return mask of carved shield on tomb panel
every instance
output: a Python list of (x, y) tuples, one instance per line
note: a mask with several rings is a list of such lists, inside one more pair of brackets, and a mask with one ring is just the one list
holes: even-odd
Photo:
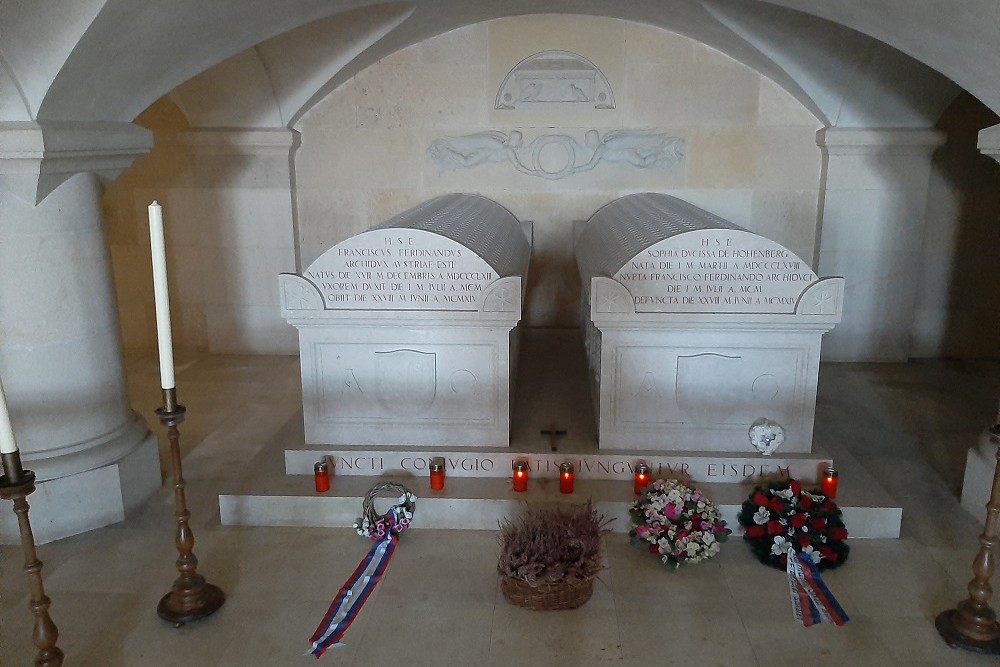
[(378, 401), (389, 413), (397, 415), (411, 415), (418, 414), (432, 405), (436, 395), (436, 354), (405, 349), (388, 352), (375, 352), (376, 393)]
[(682, 417), (686, 421), (696, 423), (725, 423), (739, 407), (743, 392), (739, 389), (739, 380), (742, 363), (742, 358), (738, 356), (730, 356), (713, 353), (706, 353), (688, 356), (678, 356), (677, 361), (676, 388), (676, 402)]

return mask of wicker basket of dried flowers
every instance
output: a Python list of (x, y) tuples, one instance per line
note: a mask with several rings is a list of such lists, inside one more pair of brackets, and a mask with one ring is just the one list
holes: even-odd
[(515, 520), (505, 520), (500, 531), (501, 551), (498, 564), (502, 594), (511, 604), (534, 610), (576, 609), (591, 597), (594, 579), (604, 567), (603, 535), (609, 532), (610, 520), (601, 516), (588, 504), (576, 506), (532, 507)]

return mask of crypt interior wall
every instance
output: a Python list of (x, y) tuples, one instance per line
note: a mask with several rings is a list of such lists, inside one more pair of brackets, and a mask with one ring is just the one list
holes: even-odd
[[(753, 70), (693, 40), (641, 24), (593, 17), (536, 16), (498, 20), (463, 28), (403, 50), (365, 70), (314, 107), (299, 124), (303, 144), (297, 154), (299, 237), (303, 266), (335, 243), (435, 195), (450, 192), (478, 192), (504, 205), (520, 219), (534, 221), (535, 242), (523, 320), (529, 326), (577, 326), (579, 281), (572, 250), (574, 220), (585, 220), (601, 206), (626, 193), (651, 190), (677, 195), (791, 248), (806, 259), (813, 256), (821, 156), (813, 135), (820, 125), (796, 100)], [(486, 131), (521, 131), (525, 145), (541, 135), (566, 134), (582, 142), (588, 129), (605, 134), (625, 128), (658, 130), (687, 142), (683, 163), (667, 170), (601, 162), (595, 169), (552, 181), (519, 172), (507, 161), (441, 172), (425, 150), (434, 140)], [(555, 106), (544, 111), (493, 108), (498, 89), (508, 71), (529, 55), (546, 50), (573, 51), (590, 60), (605, 74), (614, 92), (617, 108), (564, 111)]]
[[(154, 338), (145, 207), (155, 197), (165, 204), (176, 346), (220, 352), (297, 352), (295, 332), (279, 317), (275, 274), (300, 269), (332, 245), (438, 193), (478, 192), (508, 207), (517, 217), (535, 221), (535, 243), (524, 318), (528, 326), (577, 326), (579, 282), (572, 254), (572, 224), (623, 193), (651, 190), (677, 195), (788, 247), (807, 260), (815, 257), (822, 157), (814, 136), (821, 123), (790, 95), (759, 73), (700, 43), (657, 28), (619, 20), (577, 16), (527, 16), (472, 25), (409, 47), (360, 72), (311, 109), (296, 126), (302, 146), (293, 151), (294, 173), (289, 172), (287, 147), (207, 151), (174, 139), (192, 129), (171, 96), (161, 99), (135, 121), (155, 131), (158, 145), (106, 192), (105, 203), (125, 348), (149, 350)], [(554, 181), (522, 174), (505, 161), (441, 172), (425, 150), (434, 140), (485, 131), (522, 132), (525, 144), (542, 135), (569, 135), (582, 143), (588, 129), (606, 134), (620, 129), (651, 129), (684, 139), (687, 153), (679, 166), (665, 170), (610, 163)], [(555, 49), (577, 52), (602, 69), (614, 91), (617, 108), (564, 111), (549, 106), (544, 112), (493, 109), (497, 89), (509, 70), (532, 53)], [(941, 346), (940, 341), (956, 315), (930, 296), (921, 302), (915, 329), (919, 356), (984, 354), (982, 344)], [(932, 237), (955, 229), (958, 210), (936, 201), (933, 180), (925, 254), (970, 251), (969, 244), (940, 245)], [(966, 270), (955, 255), (928, 267), (950, 261), (955, 271), (933, 270), (924, 277), (921, 293), (956, 289), (954, 273)], [(961, 188), (954, 180), (937, 179), (938, 190)], [(298, 219), (293, 218), (289, 187), (294, 188)], [(981, 205), (975, 215), (986, 221), (989, 216)], [(229, 126), (224, 117), (212, 117), (221, 126)]]
[[(109, 190), (105, 200), (126, 348), (148, 349), (155, 337), (149, 286), (145, 207), (155, 197), (166, 207), (176, 345), (221, 352), (295, 352), (295, 334), (278, 316), (275, 274), (304, 267), (330, 246), (428, 198), (447, 192), (478, 192), (499, 202), (521, 219), (535, 221), (535, 241), (524, 319), (528, 326), (577, 326), (579, 283), (572, 252), (572, 225), (624, 193), (651, 190), (674, 194), (772, 239), (808, 259), (814, 256), (821, 155), (814, 139), (819, 121), (781, 88), (751, 69), (698, 42), (650, 26), (607, 18), (550, 15), (502, 19), (469, 26), (409, 47), (367, 68), (316, 105), (297, 125), (302, 144), (294, 154), (298, 228), (287, 214), (289, 176), (283, 156), (274, 154), (207, 156), (172, 140), (189, 129), (182, 112), (165, 97), (136, 120), (155, 131), (158, 148), (140, 160)], [(656, 130), (686, 141), (686, 155), (678, 166), (666, 170), (607, 163), (556, 181), (529, 176), (505, 162), (441, 173), (425, 151), (433, 140), (492, 130), (505, 132), (522, 131), (525, 145), (542, 134), (567, 134), (582, 143), (588, 129), (603, 136), (620, 129)], [(493, 109), (497, 91), (506, 74), (525, 57), (544, 50), (570, 50), (592, 61), (606, 75), (615, 95), (616, 109), (523, 111)]]

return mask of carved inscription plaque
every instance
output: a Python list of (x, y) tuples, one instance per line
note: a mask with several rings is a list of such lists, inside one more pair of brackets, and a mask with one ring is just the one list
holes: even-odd
[(805, 262), (783, 246), (750, 232), (727, 229), (705, 229), (675, 235), (646, 248), (632, 258), (613, 276), (632, 293), (636, 312), (771, 313), (794, 313), (799, 296), (817, 277)]
[(400, 228), (371, 230), (348, 239), (330, 249), (314, 262), (302, 275), (320, 289), (327, 309), (477, 310), (479, 297), (488, 285), (498, 279), (498, 275), (485, 260), (461, 244), (429, 231)]

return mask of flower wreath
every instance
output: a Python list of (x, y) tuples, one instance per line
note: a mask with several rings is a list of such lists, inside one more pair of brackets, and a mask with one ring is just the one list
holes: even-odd
[[(416, 498), (404, 485), (393, 482), (384, 482), (375, 485), (370, 489), (363, 502), (363, 516), (356, 519), (353, 526), (359, 535), (368, 537), (374, 541), (384, 540), (389, 534), (398, 535), (407, 529), (414, 515)], [(398, 497), (397, 504), (392, 505), (384, 515), (377, 514), (374, 508), (374, 500), (379, 497)]]
[(761, 562), (779, 569), (787, 569), (787, 551), (792, 550), (808, 558), (821, 569), (830, 569), (841, 566), (847, 559), (850, 549), (846, 542), (848, 536), (839, 507), (817, 489), (805, 491), (796, 479), (768, 483), (766, 487), (757, 486), (742, 506), (737, 520), (745, 528), (744, 539)]
[(632, 504), (629, 511), (633, 526), (629, 532), (633, 544), (647, 546), (648, 552), (659, 555), (664, 566), (672, 570), (685, 563), (694, 563), (710, 558), (719, 552), (720, 546), (731, 533), (717, 508), (707, 499), (701, 491), (687, 486), (676, 480), (657, 480), (644, 488), (642, 498)]
[[(344, 635), (381, 579), (398, 543), (398, 535), (408, 528), (414, 514), (416, 498), (404, 485), (393, 482), (383, 482), (375, 485), (368, 491), (363, 502), (363, 516), (355, 520), (353, 526), (360, 535), (370, 537), (373, 543), (368, 554), (363, 558), (354, 572), (341, 587), (310, 640), (309, 654), (319, 657), (332, 646), (339, 645)], [(374, 500), (379, 497), (398, 497), (398, 503), (393, 505), (384, 515), (378, 515), (374, 508)]]

